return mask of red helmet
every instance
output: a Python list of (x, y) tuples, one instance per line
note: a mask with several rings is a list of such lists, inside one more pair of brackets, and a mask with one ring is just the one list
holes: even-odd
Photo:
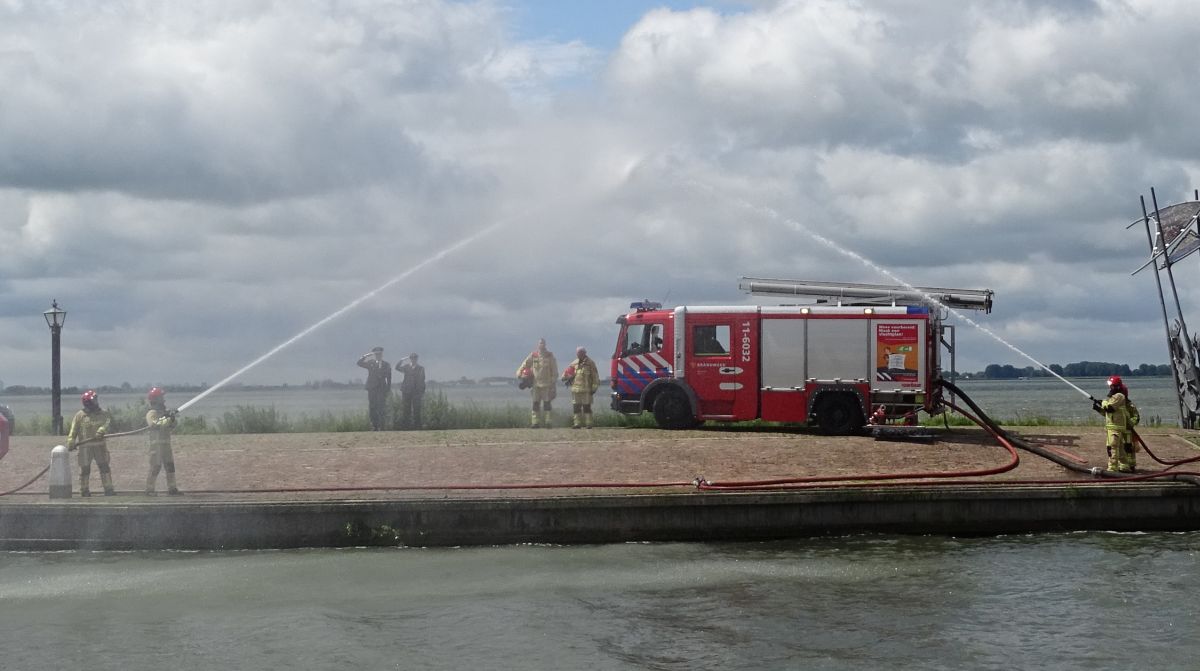
[(88, 389), (81, 396), (81, 402), (85, 408), (92, 408), (98, 406), (98, 395), (96, 391)]
[(1115, 375), (1108, 378), (1108, 384), (1109, 388), (1118, 392), (1127, 394), (1127, 390), (1120, 376)]
[(161, 402), (166, 392), (161, 388), (156, 386), (151, 388), (150, 388), (147, 394), (147, 401), (152, 404), (154, 403)]

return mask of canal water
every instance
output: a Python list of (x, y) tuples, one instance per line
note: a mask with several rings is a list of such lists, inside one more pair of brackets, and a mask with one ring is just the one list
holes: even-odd
[[(960, 388), (996, 419), (1004, 421), (1044, 417), (1061, 423), (1098, 421), (1089, 401), (1076, 391), (1055, 378), (1033, 378), (1022, 380), (967, 380), (959, 383)], [(294, 421), (304, 415), (312, 417), (328, 412), (335, 416), (366, 413), (366, 392), (360, 389), (311, 389), (295, 388), (252, 391), (238, 389), (218, 390), (187, 410), (188, 417), (204, 417), (211, 423), (239, 407), (272, 408)], [(1178, 410), (1173, 381), (1170, 377), (1128, 378), (1127, 383), (1146, 423), (1157, 418), (1170, 425), (1178, 424)], [(512, 386), (448, 385), (435, 388), (430, 393), (442, 393), (450, 403), (460, 407), (494, 408), (508, 406), (527, 408), (528, 393)], [(0, 402), (9, 406), (18, 419), (50, 416), (50, 396), (0, 396)], [(105, 407), (114, 409), (144, 407), (144, 392), (103, 394), (101, 399)], [(1106, 378), (1072, 378), (1071, 382), (1099, 398), (1106, 394)], [(63, 398), (63, 415), (67, 423), (78, 408), (78, 397)], [(595, 411), (608, 414), (608, 390), (603, 386), (596, 396)], [(192, 393), (169, 394), (169, 402), (173, 408), (191, 399)]]
[(0, 664), (5, 670), (46, 669), (502, 669), (1072, 669), (1197, 668), (1200, 646), (1196, 639), (1199, 534), (1072, 533), (982, 538), (856, 536), (763, 543), (364, 549), (218, 553), (0, 553)]

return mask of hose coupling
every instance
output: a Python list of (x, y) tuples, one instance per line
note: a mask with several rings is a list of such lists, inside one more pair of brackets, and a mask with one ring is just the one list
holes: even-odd
[(692, 485), (698, 488), (704, 487), (710, 483), (703, 476), (697, 475), (692, 481)]
[(1102, 476), (1103, 470), (1099, 467), (1092, 467), (1089, 472), (1092, 476), (1098, 478)]

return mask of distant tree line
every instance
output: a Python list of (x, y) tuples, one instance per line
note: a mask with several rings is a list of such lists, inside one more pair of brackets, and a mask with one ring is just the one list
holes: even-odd
[[(1128, 364), (1120, 364), (1104, 362), (1081, 361), (1064, 365), (1051, 364), (1047, 367), (1056, 374), (1066, 377), (1105, 377), (1116, 375), (1131, 377), (1148, 376), (1171, 376), (1170, 366), (1166, 364), (1156, 365), (1143, 363), (1132, 369)], [(1051, 377), (1050, 373), (1040, 367), (1030, 366), (1020, 368), (1007, 364), (989, 364), (984, 370), (970, 375), (970, 377), (989, 379), (1010, 379), (1040, 377)]]

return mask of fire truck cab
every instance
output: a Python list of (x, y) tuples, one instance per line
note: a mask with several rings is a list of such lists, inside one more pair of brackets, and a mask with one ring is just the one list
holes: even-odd
[(630, 415), (651, 411), (659, 427), (669, 429), (691, 428), (707, 420), (728, 422), (760, 419), (779, 422), (813, 424), (829, 434), (849, 434), (861, 429), (874, 408), (876, 416), (903, 417), (919, 409), (934, 413), (940, 410), (941, 342), (953, 353), (953, 340), (943, 340), (943, 311), (953, 306), (990, 310), (992, 291), (920, 289), (743, 278), (742, 288), (756, 294), (816, 295), (824, 299), (810, 305), (762, 306), (679, 306), (669, 310), (649, 301), (633, 302), (630, 312), (616, 319), (621, 328), (611, 364), (612, 409)]

